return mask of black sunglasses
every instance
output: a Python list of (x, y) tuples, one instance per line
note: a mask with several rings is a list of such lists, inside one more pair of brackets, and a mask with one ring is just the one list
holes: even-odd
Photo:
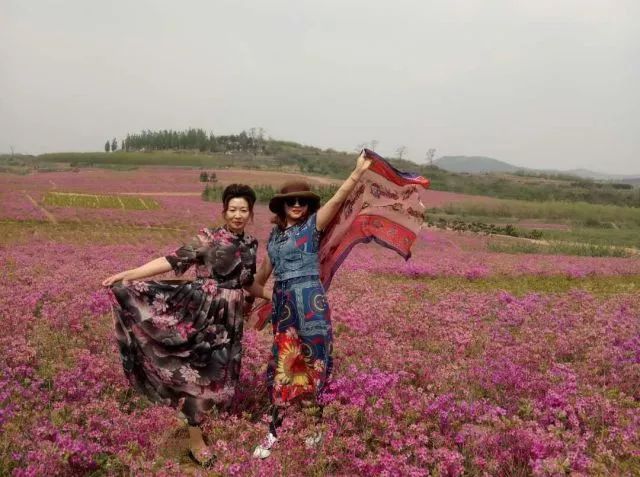
[(290, 198), (286, 198), (284, 201), (286, 205), (290, 207), (294, 207), (297, 203), (300, 207), (303, 207), (309, 205), (309, 201), (307, 198), (301, 197), (292, 197)]

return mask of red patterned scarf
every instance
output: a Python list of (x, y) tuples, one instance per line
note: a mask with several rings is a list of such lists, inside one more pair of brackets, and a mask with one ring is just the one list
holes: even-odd
[[(430, 183), (428, 179), (414, 174), (398, 171), (379, 155), (365, 148), (363, 154), (372, 160), (370, 168), (364, 173), (331, 222), (322, 235), (319, 253), (320, 278), (326, 291), (329, 289), (333, 276), (355, 245), (372, 241), (396, 251), (406, 260), (411, 256), (410, 249), (415, 240), (423, 222), (423, 213), (425, 208), (420, 199), (420, 188), (428, 188)], [(267, 303), (256, 310), (255, 329), (262, 329), (271, 315), (271, 304)]]

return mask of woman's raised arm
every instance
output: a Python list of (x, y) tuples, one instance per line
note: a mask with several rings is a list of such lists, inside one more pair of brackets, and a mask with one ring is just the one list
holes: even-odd
[(316, 220), (316, 228), (320, 231), (324, 230), (332, 220), (337, 212), (340, 208), (359, 180), (362, 175), (371, 165), (371, 159), (366, 158), (363, 151), (360, 155), (357, 160), (355, 169), (347, 179), (343, 183), (333, 196), (318, 210)]

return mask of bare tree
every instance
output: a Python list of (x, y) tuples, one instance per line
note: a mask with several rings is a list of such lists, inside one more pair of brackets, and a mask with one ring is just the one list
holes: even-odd
[(380, 141), (373, 139), (370, 142), (370, 147), (372, 151), (376, 151), (375, 150)]
[(12, 145), (8, 146), (10, 147), (11, 153), (11, 157), (13, 158), (15, 154), (14, 150), (14, 146)]
[(434, 148), (430, 148), (427, 152), (425, 156), (426, 163), (430, 165), (433, 165), (433, 158), (435, 154), (436, 149)]
[(264, 148), (264, 136), (265, 130), (261, 127), (253, 127), (249, 129), (248, 135), (251, 141), (250, 141), (254, 156), (259, 152), (261, 152)]
[(403, 145), (400, 145), (396, 150), (396, 154), (398, 159), (402, 160), (407, 151), (407, 147)]

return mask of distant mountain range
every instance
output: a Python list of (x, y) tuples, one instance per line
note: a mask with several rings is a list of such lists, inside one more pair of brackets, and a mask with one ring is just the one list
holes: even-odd
[(493, 158), (480, 156), (444, 156), (434, 161), (434, 164), (440, 168), (451, 172), (464, 173), (481, 173), (496, 172), (513, 173), (519, 171), (535, 173), (571, 175), (577, 177), (598, 180), (612, 180), (637, 184), (640, 183), (640, 175), (631, 175), (609, 174), (597, 172), (585, 169), (560, 170), (536, 169), (515, 166), (506, 162), (498, 160)]

